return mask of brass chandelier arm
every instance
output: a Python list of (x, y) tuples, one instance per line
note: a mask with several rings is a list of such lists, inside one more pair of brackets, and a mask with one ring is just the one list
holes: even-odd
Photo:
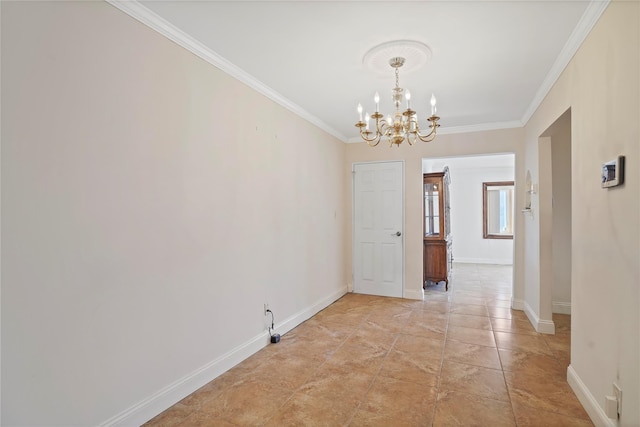
[(419, 126), (415, 116), (415, 112), (409, 110), (402, 114), (407, 117), (407, 121), (395, 122), (390, 126), (386, 120), (379, 120), (383, 116), (377, 112), (371, 117), (375, 119), (375, 132), (367, 129), (367, 124), (360, 120), (355, 126), (359, 128), (359, 133), (362, 138), (369, 146), (374, 147), (378, 145), (383, 137), (388, 139), (390, 148), (395, 144), (399, 146), (402, 141), (398, 142), (393, 140), (406, 140), (409, 145), (413, 145), (416, 141), (429, 142), (433, 141), (436, 137), (439, 117), (434, 115), (426, 119), (431, 123), (429, 126), (430, 131), (426, 134), (421, 134)]
[[(359, 132), (361, 137), (369, 146), (374, 147), (379, 144), (381, 139), (382, 134), (381, 136), (378, 131), (372, 138), (368, 136), (374, 133), (366, 129), (366, 124), (360, 120), (355, 126), (359, 128)], [(376, 141), (375, 145), (370, 143)]]
[(437, 128), (441, 126), (437, 122), (440, 118), (436, 116), (432, 116), (427, 119), (432, 123), (428, 126), (431, 129), (429, 133), (425, 134), (424, 135), (420, 133), (420, 130), (416, 123), (416, 129), (408, 133), (408, 141), (409, 139), (409, 134), (413, 134), (414, 136), (413, 140), (414, 142), (418, 139), (423, 142), (430, 142), (434, 140), (436, 136), (437, 132)]

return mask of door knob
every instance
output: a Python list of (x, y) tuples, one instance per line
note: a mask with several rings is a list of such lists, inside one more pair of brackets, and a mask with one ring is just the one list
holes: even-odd
[(398, 237), (402, 235), (403, 234), (399, 231), (395, 232), (397, 233), (392, 234), (392, 236), (398, 236)]

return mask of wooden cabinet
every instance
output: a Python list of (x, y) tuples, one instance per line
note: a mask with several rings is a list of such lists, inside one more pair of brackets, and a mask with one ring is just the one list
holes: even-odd
[(451, 249), (451, 242), (449, 192), (449, 186), (450, 180), (448, 167), (442, 172), (424, 174), (423, 179), (424, 201), (424, 237), (423, 256), (424, 260), (423, 287), (426, 287), (427, 282), (445, 282), (445, 288), (447, 292), (452, 260)]

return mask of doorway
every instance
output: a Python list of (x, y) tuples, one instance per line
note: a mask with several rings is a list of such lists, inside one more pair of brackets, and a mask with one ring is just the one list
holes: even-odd
[[(513, 265), (514, 255), (514, 239), (490, 239), (484, 238), (483, 225), (483, 183), (492, 182), (515, 181), (515, 155), (511, 153), (441, 158), (422, 158), (422, 173), (428, 173), (442, 171), (445, 167), (449, 167), (450, 177), (450, 203), (452, 251), (454, 264), (476, 264)], [(452, 273), (455, 275), (455, 266)]]
[(404, 226), (404, 163), (399, 161), (392, 162), (358, 163), (353, 165), (353, 274), (354, 278), (353, 289), (355, 293), (395, 297), (403, 297), (404, 279)]
[(571, 156), (571, 113), (570, 108), (558, 118), (539, 138), (539, 169), (540, 251), (540, 318), (550, 320), (561, 319), (560, 315), (571, 315), (571, 201), (572, 197)]

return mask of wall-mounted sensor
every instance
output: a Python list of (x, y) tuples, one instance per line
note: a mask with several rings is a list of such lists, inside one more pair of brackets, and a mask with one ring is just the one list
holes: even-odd
[(602, 165), (602, 175), (601, 180), (602, 184), (602, 188), (606, 188), (613, 187), (623, 184), (624, 180), (624, 164), (625, 156), (619, 156), (615, 159), (607, 162)]

